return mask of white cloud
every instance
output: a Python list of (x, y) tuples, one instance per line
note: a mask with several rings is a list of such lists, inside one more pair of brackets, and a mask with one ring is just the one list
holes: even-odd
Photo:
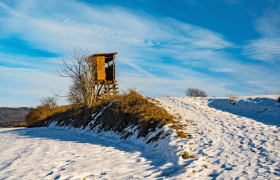
[(270, 10), (264, 10), (263, 16), (261, 17), (257, 17), (256, 15), (256, 19), (254, 22), (254, 27), (262, 36), (260, 39), (250, 40), (247, 45), (244, 45), (244, 50), (243, 54), (254, 60), (268, 61), (272, 61), (279, 62), (280, 54), (280, 16), (279, 14), (280, 10), (274, 10), (268, 9)]
[(119, 60), (127, 64), (135, 69), (140, 73), (149, 77), (155, 78), (156, 76), (143, 69), (134, 63), (130, 62), (128, 61), (130, 60), (124, 59)]
[(279, 61), (280, 55), (280, 38), (276, 38), (272, 39), (262, 38), (263, 39), (252, 40), (245, 46), (244, 47), (244, 52), (243, 54), (248, 56), (249, 58), (257, 60), (268, 61)]
[(280, 18), (279, 11), (275, 10), (268, 10), (270, 11), (265, 11), (263, 16), (262, 17), (258, 17), (254, 22), (254, 27), (259, 33), (263, 35), (267, 38), (274, 38), (279, 37), (280, 31)]
[(40, 71), (34, 69), (24, 68), (14, 68), (4, 67), (0, 66), (0, 74), (1, 78), (0, 82), (1, 86), (1, 92), (3, 93), (16, 94), (26, 96), (33, 96), (38, 97), (44, 94), (51, 94), (51, 89), (56, 93), (60, 93), (64, 92), (65, 95), (67, 91), (68, 93), (68, 89), (70, 82), (71, 82), (69, 78), (64, 78), (57, 76), (52, 73), (48, 73)]
[(226, 72), (227, 73), (232, 72), (236, 72), (236, 70), (229, 68), (224, 68), (220, 69), (213, 69), (213, 71), (220, 72)]
[[(188, 24), (180, 22), (171, 18), (164, 18), (158, 19), (150, 15), (146, 17), (137, 16), (124, 10), (123, 8), (117, 7), (110, 9), (105, 8), (95, 9), (79, 3), (72, 2), (64, 6), (71, 12), (74, 11), (81, 19), (80, 23), (76, 20), (71, 20), (69, 13), (61, 12), (56, 15), (56, 19), (52, 19), (48, 13), (45, 18), (33, 17), (20, 11), (16, 11), (0, 3), (2, 8), (8, 9), (13, 15), (8, 20), (15, 23), (6, 23), (6, 27), (7, 31), (12, 32), (15, 30), (23, 33), (25, 38), (30, 42), (35, 41), (43, 46), (41, 48), (47, 49), (54, 52), (56, 49), (65, 50), (72, 49), (73, 45), (83, 48), (92, 48), (102, 50), (114, 49), (119, 47), (119, 49), (131, 46), (137, 46), (144, 47), (148, 45), (143, 42), (148, 41), (150, 45), (152, 41), (158, 44), (169, 40), (176, 41), (180, 43), (187, 43), (197, 47), (210, 48), (217, 48), (219, 49), (231, 46), (233, 44), (223, 40), (219, 34)], [(23, 12), (29, 12), (33, 15), (36, 12), (40, 12), (43, 7), (39, 6), (32, 7), (28, 6), (23, 8), (19, 6), (19, 9), (25, 9)], [(180, 31), (179, 35), (174, 34), (176, 30)], [(82, 13), (76, 13), (77, 9), (80, 9)], [(169, 43), (170, 49), (173, 46)], [(29, 11), (25, 10), (29, 7)], [(62, 20), (58, 20), (59, 16)]]
[(8, 55), (1, 53), (0, 54), (0, 62), (7, 62), (11, 64), (18, 64), (22, 65), (31, 66), (34, 64), (30, 62), (25, 62), (22, 58)]
[[(209, 93), (217, 93), (221, 95), (227, 92), (234, 92), (226, 89), (230, 82), (236, 85), (240, 82), (264, 77), (274, 79), (277, 77), (264, 71), (259, 71), (237, 62), (228, 54), (222, 49), (238, 47), (233, 43), (228, 41), (220, 34), (192, 24), (185, 23), (169, 17), (155, 17), (151, 15), (136, 11), (133, 12), (117, 6), (89, 6), (79, 2), (73, 1), (32, 1), (31, 5), (28, 0), (10, 7), (0, 2), (0, 11), (4, 9), (8, 16), (2, 19), (3, 24), (2, 28), (8, 33), (0, 35), (3, 38), (11, 36), (15, 33), (21, 36), (27, 42), (39, 44), (36, 48), (60, 54), (67, 62), (69, 57), (68, 52), (72, 52), (75, 47), (87, 49), (92, 53), (117, 52), (116, 63), (120, 65), (116, 71), (120, 71), (119, 81), (122, 82), (123, 88), (127, 84), (138, 84), (142, 90), (148, 92), (153, 88), (155, 94), (158, 90), (167, 93), (173, 91), (178, 94), (182, 94), (183, 86), (191, 86), (195, 85), (202, 89), (206, 88)], [(244, 47), (252, 57), (265, 59), (266, 54), (274, 55), (278, 49), (277, 42), (273, 43), (264, 48), (262, 41), (256, 40), (252, 40), (248, 45)], [(25, 84), (32, 84), (43, 83), (43, 87), (51, 86), (56, 87), (60, 85), (59, 83), (51, 84), (59, 81), (46, 72), (38, 72), (35, 70), (24, 70), (24, 78), (31, 79)], [(218, 77), (213, 81), (213, 76), (191, 70), (188, 65), (202, 68), (206, 68), (215, 72), (229, 73), (234, 77), (232, 81)], [(144, 68), (148, 66), (169, 74), (171, 78), (164, 78)], [(16, 85), (16, 77), (21, 78), (18, 73), (14, 73), (16, 69), (11, 70), (14, 75), (7, 73), (2, 75), (7, 79), (13, 76)], [(164, 57), (170, 57), (175, 64), (164, 64)], [(50, 58), (48, 62), (57, 63), (61, 63), (61, 58)], [(34, 77), (26, 75), (31, 73), (35, 73)], [(66, 86), (64, 86), (59, 88), (62, 92)], [(250, 77), (251, 73), (255, 73), (254, 77)], [(159, 88), (166, 85), (165, 89)], [(28, 90), (22, 92), (28, 93)], [(19, 61), (15, 63), (23, 63)], [(14, 87), (12, 85), (9, 90)], [(128, 67), (124, 68), (126, 64)]]

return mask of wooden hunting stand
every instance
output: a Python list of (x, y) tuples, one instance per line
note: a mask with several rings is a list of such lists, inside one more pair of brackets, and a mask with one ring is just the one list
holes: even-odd
[(114, 60), (115, 58), (115, 54), (117, 54), (117, 52), (113, 53), (94, 54), (88, 58), (91, 59), (92, 59), (95, 67), (96, 67), (95, 78), (96, 79), (95, 83), (96, 83), (98, 87), (97, 88), (98, 90), (100, 85), (103, 85), (104, 87), (103, 95), (106, 95), (106, 97), (112, 93), (114, 95), (118, 93), (117, 90), (118, 89), (117, 86), (115, 78), (115, 64)]

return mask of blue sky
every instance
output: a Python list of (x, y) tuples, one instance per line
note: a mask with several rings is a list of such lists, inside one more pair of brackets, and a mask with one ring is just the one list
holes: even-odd
[[(44, 1), (28, 0), (23, 1), (1, 0), (0, 6), (0, 107), (34, 107), (40, 103), (39, 99), (53, 95), (52, 91), (61, 95), (66, 95), (72, 80), (56, 76), (53, 72), (62, 67), (62, 58), (70, 63), (70, 54), (75, 47), (87, 50), (92, 54), (116, 52), (116, 73), (119, 90), (121, 92), (133, 87), (144, 96), (153, 97), (171, 96), (176, 97), (185, 97), (185, 92), (189, 87), (198, 88), (205, 91), (210, 96), (223, 97), (229, 95), (242, 96), (276, 94), (280, 92), (280, 1), (272, 0), (263, 1), (219, 0), (176, 0), (172, 1), (144, 0), (129, 0), (119, 1), (115, 0), (77, 1), (55, 0)], [(65, 98), (59, 98), (58, 104), (68, 104)]]

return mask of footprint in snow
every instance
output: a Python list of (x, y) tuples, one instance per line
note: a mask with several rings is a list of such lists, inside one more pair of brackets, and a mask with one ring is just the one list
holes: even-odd
[(50, 173), (45, 176), (48, 176), (54, 174), (52, 173), (54, 172), (50, 172)]
[(101, 175), (106, 175), (107, 173), (106, 172), (102, 172)]
[(141, 158), (137, 158), (137, 161), (135, 162), (142, 162), (142, 159)]

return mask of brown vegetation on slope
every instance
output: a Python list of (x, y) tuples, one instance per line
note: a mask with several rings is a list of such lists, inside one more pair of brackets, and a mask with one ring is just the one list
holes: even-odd
[[(109, 96), (108, 98), (103, 98), (92, 107), (83, 107), (75, 109), (70, 106), (64, 108), (60, 107), (51, 110), (45, 109), (40, 106), (32, 111), (27, 117), (26, 122), (28, 123), (27, 127), (33, 127), (48, 126), (54, 121), (56, 121), (58, 126), (70, 126), (79, 128), (88, 126), (92, 130), (98, 126), (99, 128), (99, 133), (102, 130), (108, 131), (110, 130), (123, 135), (120, 137), (125, 139), (135, 132), (126, 132), (124, 129), (130, 125), (139, 127), (137, 137), (146, 137), (151, 132), (155, 131), (157, 127), (162, 127), (166, 124), (173, 124), (174, 129), (176, 130), (179, 137), (183, 138), (190, 137), (189, 135), (177, 130), (181, 129), (175, 120), (176, 117), (167, 113), (167, 112), (164, 108), (157, 106), (153, 103), (148, 101), (149, 98), (144, 98), (134, 90), (130, 90), (129, 93), (125, 93), (120, 95)], [(161, 130), (157, 135), (149, 139), (147, 142), (157, 141), (159, 138), (163, 138), (169, 134)]]
[(27, 115), (25, 120), (28, 126), (33, 123), (46, 119), (46, 118), (51, 116), (57, 113), (62, 113), (72, 108), (68, 105), (61, 106), (57, 106), (54, 108), (50, 108), (49, 106), (41, 105), (40, 105), (30, 111)]

